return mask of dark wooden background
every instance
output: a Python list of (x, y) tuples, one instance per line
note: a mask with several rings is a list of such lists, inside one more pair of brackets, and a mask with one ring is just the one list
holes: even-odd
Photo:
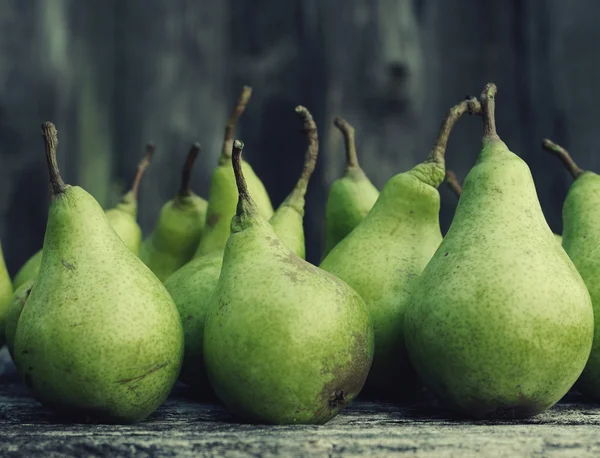
[[(204, 149), (194, 173), (193, 187), (201, 194), (207, 194), (210, 173), (219, 154), (224, 122), (242, 84), (252, 84), (255, 93), (236, 134), (245, 141), (247, 157), (267, 186), (275, 206), (281, 202), (299, 173), (305, 145), (293, 107), (301, 102), (313, 112), (320, 130), (321, 158), (308, 194), (306, 225), (309, 260), (317, 261), (323, 244), (324, 206), (328, 186), (343, 170), (342, 143), (330, 120), (339, 113), (355, 125), (361, 165), (379, 188), (391, 175), (409, 168), (426, 157), (445, 110), (467, 94), (477, 94), (488, 80), (498, 83), (498, 131), (511, 148), (530, 164), (548, 220), (554, 231), (561, 231), (560, 208), (570, 180), (555, 159), (540, 151), (539, 140), (546, 135), (569, 147), (582, 167), (600, 170), (597, 156), (600, 92), (600, 3), (596, 0), (290, 0), (102, 0), (1, 0), (0, 7), (0, 234), (11, 274), (42, 244), (47, 208), (47, 179), (39, 127), (44, 120), (54, 120), (60, 135), (60, 166), (67, 181), (87, 188), (103, 206), (111, 206), (132, 175), (146, 140), (155, 140), (159, 150), (142, 186), (140, 221), (146, 234), (152, 227), (160, 207), (177, 189), (179, 169), (191, 141), (200, 141)], [(464, 120), (453, 133), (448, 150), (448, 164), (463, 178), (476, 159), (481, 133), (479, 119)], [(457, 200), (443, 187), (442, 226), (448, 227)]]

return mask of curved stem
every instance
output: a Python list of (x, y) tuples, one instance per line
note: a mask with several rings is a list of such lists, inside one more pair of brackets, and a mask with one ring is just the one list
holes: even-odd
[(457, 197), (459, 198), (461, 194), (462, 190), (461, 184), (460, 184), (456, 175), (452, 170), (447, 170), (446, 173), (446, 182), (448, 186), (456, 196)]
[(151, 162), (152, 155), (154, 154), (156, 148), (153, 143), (149, 142), (146, 146), (146, 151), (144, 156), (142, 160), (138, 163), (137, 170), (136, 174), (132, 183), (131, 189), (130, 191), (133, 195), (134, 199), (137, 199), (141, 180), (147, 168)]
[(44, 144), (49, 175), (50, 187), (50, 193), (53, 198), (65, 192), (66, 187), (59, 170), (56, 157), (58, 142), (57, 131), (53, 123), (49, 122), (45, 122), (41, 127)]
[(303, 106), (296, 106), (295, 111), (303, 120), (303, 131), (306, 135), (308, 141), (308, 145), (305, 154), (304, 166), (300, 177), (293, 190), (294, 196), (303, 197), (306, 193), (309, 181), (314, 171), (318, 155), (318, 134), (316, 125), (310, 112)]
[(342, 134), (344, 138), (346, 154), (346, 165), (347, 169), (359, 167), (356, 148), (355, 143), (355, 130), (343, 117), (338, 116), (334, 118), (334, 125), (339, 129)]
[(488, 83), (484, 88), (481, 94), (480, 98), (484, 128), (484, 138), (490, 140), (499, 140), (499, 136), (497, 135), (495, 117), (495, 96), (497, 92), (497, 86), (493, 83)]
[(584, 173), (584, 170), (579, 167), (572, 158), (566, 149), (548, 139), (542, 139), (542, 146), (545, 150), (550, 152), (559, 158), (574, 179), (576, 179)]
[(252, 94), (252, 88), (249, 86), (243, 86), (242, 90), (236, 105), (229, 118), (225, 130), (224, 139), (220, 163), (231, 158), (234, 133), (237, 122), (244, 111), (249, 101)]
[(250, 198), (246, 182), (243, 174), (241, 162), (242, 151), (244, 146), (243, 142), (239, 140), (234, 140), (232, 148), (232, 164), (234, 173), (239, 196), (239, 200), (250, 200)]
[(475, 114), (480, 114), (482, 109), (481, 105), (475, 97), (469, 96), (467, 98), (450, 109), (442, 123), (438, 136), (428, 157), (427, 162), (435, 162), (440, 164), (444, 164), (444, 158), (447, 145), (450, 134), (454, 126), (458, 120), (464, 113)]
[(201, 147), (199, 143), (195, 142), (191, 146), (186, 159), (182, 172), (181, 183), (179, 192), (179, 196), (183, 197), (191, 195), (190, 185), (192, 169), (196, 159), (201, 150)]

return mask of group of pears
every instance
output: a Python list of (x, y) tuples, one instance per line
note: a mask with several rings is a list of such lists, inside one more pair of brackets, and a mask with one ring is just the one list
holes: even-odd
[[(372, 398), (408, 401), (426, 389), (459, 414), (470, 418), (525, 417), (537, 414), (557, 403), (573, 385), (592, 398), (600, 399), (600, 337), (594, 338), (594, 305), (600, 308), (600, 207), (597, 202), (600, 177), (580, 169), (564, 149), (546, 139), (543, 146), (561, 159), (575, 179), (563, 207), (563, 238), (552, 233), (542, 212), (529, 167), (498, 138), (494, 119), (496, 87), (490, 82), (479, 97), (468, 97), (449, 110), (431, 151), (423, 162), (389, 180), (379, 193), (358, 164), (353, 127), (340, 117), (333, 120), (346, 142), (346, 171), (331, 187), (326, 207), (326, 246), (319, 267), (306, 262), (303, 223), (306, 190), (317, 161), (318, 139), (316, 124), (306, 107), (296, 107), (308, 144), (299, 180), (275, 212), (263, 183), (242, 156), (243, 142), (234, 139), (234, 129), (250, 98), (252, 89), (245, 87), (226, 126), (222, 154), (212, 175), (208, 202), (190, 191), (191, 170), (201, 146), (193, 143), (183, 168), (180, 190), (161, 210), (155, 229), (145, 240), (136, 221), (138, 187), (155, 148), (149, 144), (132, 186), (115, 208), (105, 211), (87, 191), (63, 182), (57, 164), (57, 130), (49, 121), (42, 126), (51, 198), (43, 249), (22, 266), (12, 285), (2, 260), (0, 267), (0, 344), (6, 342), (21, 377), (37, 399), (74, 421), (132, 423), (144, 419), (163, 403), (179, 378), (203, 399), (216, 395), (232, 413), (246, 421), (273, 424), (326, 423), (361, 393)], [(483, 119), (483, 148), (461, 187), (445, 166), (445, 148), (455, 123), (467, 112)], [(437, 189), (446, 177), (460, 199), (449, 231), (443, 237), (439, 225), (440, 196)]]

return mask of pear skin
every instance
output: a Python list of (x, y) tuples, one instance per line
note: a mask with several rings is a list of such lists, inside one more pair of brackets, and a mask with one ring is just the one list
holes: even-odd
[(14, 337), (16, 333), (17, 324), (23, 308), (28, 298), (34, 283), (33, 278), (16, 289), (8, 306), (4, 330), (6, 338), (6, 343), (10, 356), (14, 361)]
[[(168, 278), (165, 285), (176, 304), (183, 324), (185, 339), (184, 360), (180, 378), (185, 383), (192, 387), (198, 395), (209, 395), (213, 392), (206, 375), (203, 359), (203, 338), (206, 315), (210, 306), (210, 300), (218, 281), (223, 261), (223, 251), (195, 258)], [(304, 259), (305, 253), (303, 222), (305, 196), (309, 180), (315, 168), (318, 154), (318, 139), (316, 126), (312, 117), (306, 108), (299, 106), (295, 111), (302, 117), (308, 141), (303, 170), (294, 188), (279, 207), (269, 222), (287, 246), (299, 257)]]
[(6, 343), (5, 326), (9, 308), (12, 299), (13, 289), (10, 276), (7, 270), (1, 246), (0, 244), (0, 348)]
[(437, 189), (444, 179), (445, 171), (444, 156), (449, 135), (455, 123), (464, 113), (476, 111), (479, 105), (474, 97), (462, 102), (450, 110), (442, 127), (438, 138), (428, 158), (409, 171), (395, 175), (385, 185), (373, 208), (354, 230), (338, 243), (322, 262), (319, 267), (335, 275), (353, 288), (364, 300), (369, 310), (375, 337), (375, 356), (364, 390), (365, 395), (381, 399), (408, 399), (414, 396), (418, 385), (417, 378), (410, 365), (404, 346), (404, 312), (419, 277), (442, 241), (439, 219), (440, 197)]
[[(131, 189), (123, 195), (118, 204), (114, 207), (106, 210), (106, 215), (111, 225), (115, 231), (128, 248), (137, 255), (139, 255), (142, 236), (142, 232), (137, 222), (137, 204), (140, 182), (151, 160), (156, 147), (151, 143), (147, 143), (145, 155), (138, 165), (136, 174), (133, 181)], [(30, 280), (34, 279), (37, 275), (41, 266), (42, 256), (42, 250), (39, 250), (22, 266), (15, 276), (14, 281), (14, 287), (15, 291)]]
[(562, 214), (564, 228), (562, 242), (563, 247), (577, 268), (583, 279), (590, 294), (594, 311), (595, 333), (591, 353), (584, 370), (575, 387), (585, 394), (596, 400), (600, 399), (600, 335), (598, 331), (600, 327), (600, 263), (598, 259), (600, 238), (600, 212), (598, 208), (600, 201), (600, 175), (590, 171), (584, 171), (576, 164), (565, 149), (546, 139), (543, 143), (543, 147), (557, 156), (564, 163), (574, 180), (570, 187), (564, 202)]
[(549, 408), (564, 396), (581, 374), (590, 353), (593, 335), (593, 315), (590, 296), (580, 275), (564, 250), (558, 245), (541, 209), (530, 170), (525, 162), (509, 150), (496, 133), (494, 117), (495, 84), (488, 84), (480, 97), (484, 126), (483, 146), (476, 164), (467, 175), (453, 221), (446, 235), (418, 281), (405, 313), (405, 341), (410, 360), (425, 385), (444, 402), (463, 416), (474, 418), (520, 418), (533, 416)]
[(366, 175), (359, 164), (355, 144), (355, 130), (344, 118), (336, 117), (333, 124), (338, 128), (344, 137), (346, 153), (346, 167), (344, 175), (332, 183), (326, 205), (326, 229), (325, 248), (323, 254), (323, 258), (359, 224), (369, 212), (379, 197), (379, 192)]
[(51, 199), (40, 271), (18, 321), (14, 342), (14, 356), (18, 372), (36, 398), (59, 414), (80, 422), (134, 423), (147, 417), (165, 400), (177, 379), (183, 354), (183, 331), (175, 305), (162, 284), (154, 275), (122, 241), (110, 225), (105, 213), (93, 197), (80, 187), (65, 185), (60, 176), (56, 161), (57, 135), (53, 124), (47, 122), (42, 126), (50, 178)]
[(154, 273), (163, 282), (174, 272), (192, 259), (198, 245), (205, 223), (208, 202), (191, 191), (190, 186), (191, 173), (194, 162), (200, 151), (199, 143), (194, 143), (191, 147), (184, 165), (180, 189), (176, 196), (162, 207), (156, 227), (149, 237), (144, 240), (140, 253), (140, 258)]
[[(206, 225), (201, 236), (195, 256), (200, 256), (215, 252), (223, 251), (229, 235), (231, 217), (236, 213), (237, 199), (237, 191), (234, 176), (231, 165), (231, 154), (234, 132), (237, 121), (243, 112), (251, 96), (252, 90), (249, 86), (244, 86), (237, 104), (228, 121), (225, 131), (223, 147), (218, 166), (212, 173), (209, 194), (209, 200), (206, 219)], [(260, 213), (267, 221), (273, 214), (273, 208), (267, 192), (262, 182), (248, 163), (244, 161), (242, 165), (250, 191), (254, 197)]]
[(226, 245), (220, 277), (212, 298), (204, 332), (204, 357), (208, 376), (215, 393), (233, 413), (246, 421), (273, 424), (322, 424), (332, 418), (360, 392), (371, 364), (373, 349), (373, 335), (366, 306), (358, 294), (338, 278), (308, 263), (297, 256), (286, 246), (269, 223), (261, 217), (245, 183), (240, 158), (243, 143), (235, 140), (233, 155), (233, 166), (239, 191), (238, 210), (231, 223), (231, 234)]

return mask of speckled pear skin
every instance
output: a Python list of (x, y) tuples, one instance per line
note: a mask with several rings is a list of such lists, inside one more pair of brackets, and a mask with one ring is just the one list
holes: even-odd
[(533, 416), (554, 405), (569, 389), (581, 373), (589, 355), (593, 336), (593, 317), (590, 298), (582, 279), (563, 249), (558, 244), (543, 215), (529, 167), (496, 136), (486, 134), (478, 161), (466, 178), (453, 221), (440, 246), (420, 277), (405, 315), (405, 340), (411, 361), (424, 383), (444, 401), (463, 415), (476, 418)]
[[(212, 173), (209, 195), (209, 200), (206, 218), (206, 225), (202, 234), (195, 256), (206, 255), (214, 251), (223, 251), (230, 232), (230, 221), (236, 211), (237, 201), (237, 190), (231, 164), (231, 158), (222, 158), (221, 163)], [(273, 209), (270, 199), (264, 186), (248, 162), (243, 162), (243, 168), (250, 191), (256, 198), (256, 203), (262, 217), (267, 220), (273, 215)]]
[(156, 227), (150, 236), (144, 240), (140, 253), (140, 258), (154, 273), (163, 283), (168, 277), (185, 264), (192, 259), (197, 248), (205, 223), (208, 202), (192, 192), (188, 196), (177, 196), (162, 207)]
[(6, 339), (6, 343), (10, 356), (14, 361), (14, 339), (18, 322), (24, 306), (28, 298), (34, 283), (34, 279), (29, 281), (20, 286), (14, 293), (9, 304), (6, 316), (6, 320), (4, 328)]
[(418, 385), (415, 374), (410, 365), (404, 343), (404, 312), (418, 278), (440, 244), (442, 239), (439, 223), (440, 197), (437, 188), (444, 178), (444, 165), (436, 162), (426, 162), (407, 172), (396, 175), (387, 182), (372, 210), (352, 232), (336, 245), (319, 266), (347, 283), (366, 301), (375, 333), (375, 354), (372, 367), (364, 389), (365, 393), (382, 398), (409, 398)]
[(251, 210), (232, 224), (232, 233), (226, 246), (222, 269), (207, 318), (204, 334), (204, 355), (208, 375), (215, 392), (232, 412), (248, 421), (273, 424), (324, 423), (333, 417), (360, 392), (371, 364), (373, 351), (373, 334), (366, 306), (358, 294), (336, 277), (300, 259), (283, 242), (268, 223)]
[[(119, 203), (113, 208), (106, 210), (106, 215), (110, 223), (115, 231), (131, 251), (137, 255), (139, 254), (141, 245), (142, 232), (137, 222), (137, 201), (130, 191), (124, 195)], [(17, 289), (37, 276), (42, 262), (42, 250), (39, 250), (22, 266), (15, 276), (14, 281), (14, 288)]]
[(13, 288), (10, 276), (7, 270), (5, 263), (1, 246), (0, 247), (0, 349), (6, 342), (5, 327), (9, 306), (12, 299), (13, 292)]
[(50, 206), (41, 269), (17, 326), (14, 351), (17, 368), (27, 385), (41, 402), (54, 408), (58, 413), (86, 421), (97, 421), (113, 423), (132, 423), (144, 419), (166, 399), (179, 374), (183, 352), (183, 331), (175, 305), (160, 281), (124, 244), (110, 225), (105, 214), (92, 196), (80, 188), (67, 185), (61, 194), (55, 194)]
[[(166, 280), (164, 284), (171, 295), (177, 307), (183, 324), (185, 347), (183, 364), (180, 376), (180, 380), (193, 387), (198, 394), (207, 394), (212, 392), (205, 370), (203, 351), (204, 327), (212, 296), (218, 281), (223, 261), (223, 252), (214, 252), (204, 256), (196, 257), (179, 269)], [(288, 247), (298, 256), (304, 259), (305, 249), (304, 240), (303, 221), (298, 210), (284, 203), (277, 210), (271, 219), (270, 223)]]
[[(600, 176), (592, 172), (584, 172), (571, 185), (563, 206), (563, 246), (580, 273), (589, 291), (594, 309), (595, 330), (600, 329), (600, 217), (599, 205), (600, 201)], [(586, 366), (576, 386), (583, 393), (596, 399), (600, 399), (600, 334), (596, 332), (593, 342), (591, 353)]]
[(558, 234), (554, 234), (554, 235), (556, 239), (559, 243), (560, 244), (562, 245), (563, 237), (563, 236)]

